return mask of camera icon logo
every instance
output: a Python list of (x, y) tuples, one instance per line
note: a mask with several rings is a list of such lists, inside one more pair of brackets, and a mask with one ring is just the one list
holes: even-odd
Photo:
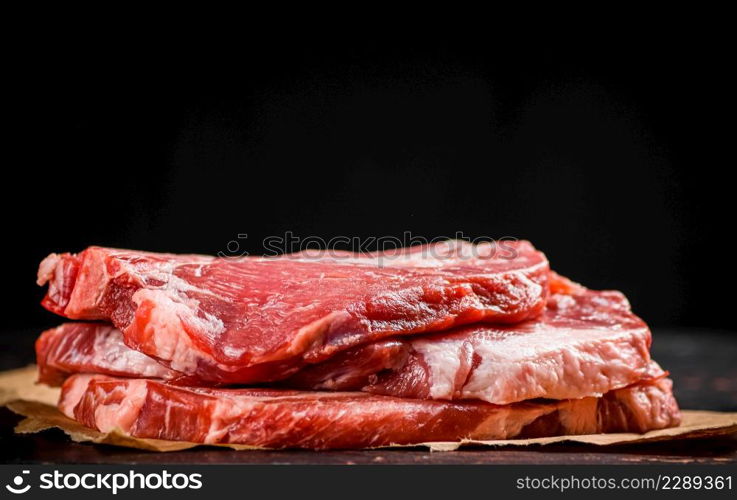
[(23, 494), (30, 490), (31, 486), (29, 483), (24, 486), (24, 475), (30, 474), (30, 470), (23, 470), (21, 475), (17, 475), (13, 478), (12, 483), (5, 486), (8, 491), (14, 494)]

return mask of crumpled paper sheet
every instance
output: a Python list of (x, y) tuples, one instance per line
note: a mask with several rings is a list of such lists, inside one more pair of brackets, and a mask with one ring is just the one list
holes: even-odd
[[(117, 431), (102, 433), (84, 426), (64, 416), (55, 406), (59, 395), (59, 389), (36, 384), (36, 366), (28, 367), (0, 373), (0, 406), (5, 406), (14, 412), (25, 417), (16, 427), (17, 434), (34, 433), (53, 428), (60, 428), (76, 442), (93, 442), (160, 452), (181, 450), (203, 445), (196, 443), (134, 438)], [(491, 447), (541, 445), (554, 443), (571, 442), (605, 446), (679, 439), (725, 436), (737, 433), (737, 413), (683, 410), (680, 427), (651, 431), (644, 434), (621, 433), (549, 437), (545, 438), (480, 441), (466, 440), (455, 442), (441, 442), (421, 443), (404, 447), (426, 447), (434, 451), (453, 451), (464, 445), (487, 446)], [(251, 450), (260, 448), (243, 445), (217, 445), (239, 450)]]

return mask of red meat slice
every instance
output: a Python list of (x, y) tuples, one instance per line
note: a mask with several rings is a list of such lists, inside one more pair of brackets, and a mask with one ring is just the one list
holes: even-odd
[(497, 404), (506, 404), (535, 398), (568, 399), (599, 395), (663, 373), (650, 359), (651, 333), (644, 322), (630, 311), (629, 303), (621, 293), (612, 291), (596, 292), (581, 288), (573, 295), (555, 294), (550, 297), (546, 310), (541, 318), (514, 325), (474, 325), (461, 327), (442, 333), (388, 340), (348, 350), (320, 364), (307, 367), (285, 381), (284, 386), (322, 390), (358, 390), (400, 397), (427, 399), (478, 399)]
[[(627, 300), (619, 292), (595, 292), (581, 288), (576, 295), (553, 294), (549, 300), (546, 311), (541, 318), (510, 326), (476, 324), (441, 333), (382, 340), (347, 350), (321, 363), (306, 367), (282, 383), (283, 387), (319, 390), (360, 390), (379, 394), (419, 399), (478, 399), (497, 404), (506, 404), (535, 398), (570, 399), (599, 395), (663, 373), (650, 359), (649, 350), (651, 335), (645, 324), (631, 313)], [(45, 332), (37, 342), (37, 357), (40, 368), (40, 382), (59, 384), (67, 373), (92, 373), (143, 378), (157, 377), (171, 379), (185, 377), (180, 373), (166, 369), (155, 360), (124, 346), (122, 333), (110, 327), (93, 323), (73, 323)], [(209, 385), (194, 377), (177, 382), (192, 385)]]
[(118, 429), (130, 436), (211, 444), (226, 443), (271, 448), (346, 449), (438, 441), (485, 440), (610, 432), (639, 432), (679, 425), (679, 410), (671, 392), (671, 380), (662, 379), (617, 390), (598, 398), (528, 403), (500, 406), (479, 402), (455, 402), (403, 399), (364, 393), (283, 391), (264, 389), (217, 389), (174, 386), (150, 379), (115, 379), (91, 375), (74, 375), (65, 382), (59, 407), (68, 416), (89, 427), (105, 432)]
[(113, 326), (100, 323), (65, 323), (56, 328), (43, 332), (36, 342), (36, 356), (39, 369), (39, 382), (54, 386), (59, 385), (71, 374), (80, 373), (100, 374), (127, 377), (156, 378), (173, 379), (183, 375), (173, 371), (144, 354), (129, 348), (123, 342), (122, 333)]
[(201, 256), (160, 254), (92, 247), (79, 254), (49, 255), (40, 266), (38, 283), (50, 285), (42, 305), (52, 311), (72, 319), (107, 320), (123, 331), (125, 344), (156, 359), (174, 370), (214, 383), (245, 383), (275, 380), (291, 375), (306, 363), (316, 363), (353, 346), (400, 334), (405, 335), (444, 330), (457, 325), (481, 321), (513, 323), (538, 316), (544, 308), (547, 293), (548, 263), (544, 256), (527, 242), (504, 242), (504, 246), (449, 242), (430, 246), (363, 256), (341, 253), (319, 258), (308, 252), (279, 258), (217, 258)]
[[(96, 374), (134, 378), (158, 378), (205, 386), (213, 385), (194, 376), (188, 377), (184, 374), (170, 369), (152, 358), (125, 345), (122, 332), (110, 324), (88, 322), (74, 322), (44, 331), (36, 341), (36, 363), (39, 369), (38, 382), (57, 387), (70, 375), (81, 373)], [(343, 379), (346, 386), (349, 379), (353, 379), (352, 387), (360, 387), (368, 376), (384, 369), (401, 367), (406, 349), (405, 343), (396, 339), (371, 343), (361, 348), (350, 350), (339, 359), (346, 363)], [(337, 372), (337, 364), (331, 362), (329, 372)]]

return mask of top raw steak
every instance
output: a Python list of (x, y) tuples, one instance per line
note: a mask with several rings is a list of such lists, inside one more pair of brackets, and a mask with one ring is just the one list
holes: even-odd
[(225, 383), (247, 383), (284, 379), (308, 363), (318, 363), (343, 350), (385, 337), (438, 331), (473, 322), (514, 323), (539, 316), (545, 306), (549, 270), (546, 258), (526, 241), (475, 245), (452, 241), (424, 247), (366, 255), (335, 253), (326, 258), (305, 252), (276, 258), (217, 258), (204, 256), (161, 254), (91, 247), (79, 254), (52, 254), (40, 264), (38, 283), (50, 285), (43, 306), (70, 319), (108, 320), (123, 332), (125, 344), (156, 359), (172, 369), (207, 381)]

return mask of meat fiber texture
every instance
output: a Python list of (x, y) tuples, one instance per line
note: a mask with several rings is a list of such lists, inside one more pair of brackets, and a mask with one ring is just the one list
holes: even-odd
[(284, 382), (284, 386), (316, 389), (358, 390), (401, 397), (427, 399), (477, 399), (496, 404), (506, 404), (535, 398), (568, 399), (595, 396), (629, 385), (649, 376), (658, 376), (664, 372), (650, 360), (651, 334), (644, 322), (631, 313), (627, 300), (619, 292), (598, 292), (583, 290), (576, 294), (552, 294), (543, 317), (514, 325), (470, 325), (435, 334), (386, 340), (349, 350), (323, 363), (305, 368)]
[(473, 245), (456, 240), (433, 245), (366, 255), (342, 253), (320, 256), (307, 252), (273, 258), (216, 258), (207, 256), (162, 254), (94, 247), (77, 254), (51, 254), (39, 267), (38, 284), (49, 284), (43, 304), (49, 310), (71, 319), (107, 321), (122, 331), (125, 345), (154, 358), (172, 370), (213, 383), (248, 383), (272, 381), (288, 377), (307, 364), (315, 364), (351, 347), (397, 335), (411, 335), (446, 330), (458, 325), (482, 322), (513, 324), (541, 315), (547, 298), (549, 269), (546, 257), (524, 241)]
[[(643, 321), (631, 313), (627, 300), (619, 292), (595, 292), (581, 288), (553, 294), (542, 317), (514, 325), (476, 325), (460, 327), (447, 332), (382, 340), (347, 350), (321, 363), (306, 367), (282, 383), (283, 387), (319, 390), (364, 391), (379, 394), (418, 399), (477, 399), (496, 404), (506, 404), (535, 398), (568, 399), (596, 396), (634, 383), (644, 378), (661, 376), (663, 372), (649, 357), (651, 334)], [(71, 373), (91, 373), (140, 378), (164, 378), (180, 384), (208, 385), (199, 380), (169, 369), (141, 353), (125, 346), (122, 333), (111, 326), (97, 323), (68, 323), (42, 334), (36, 345), (41, 382), (58, 385)]]
[[(305, 252), (274, 258), (221, 259), (203, 256), (159, 254), (91, 247), (77, 255), (51, 255), (39, 266), (39, 284), (49, 284), (43, 306), (68, 318), (99, 322), (69, 323), (43, 333), (36, 343), (40, 381), (53, 385), (63, 384), (59, 408), (67, 416), (92, 429), (142, 439), (271, 448), (347, 449), (448, 441), (483, 441), (610, 432), (643, 432), (678, 425), (680, 415), (667, 375), (649, 356), (650, 332), (619, 292), (593, 292), (550, 271), (545, 257), (526, 242), (506, 242), (504, 247), (450, 243), (365, 255)], [(219, 386), (251, 383), (272, 384), (261, 388), (223, 388)]]
[(266, 448), (348, 449), (440, 441), (484, 440), (611, 432), (642, 432), (679, 425), (679, 409), (672, 395), (670, 380), (662, 378), (610, 392), (602, 397), (560, 401), (526, 402), (500, 406), (476, 401), (456, 402), (405, 399), (357, 392), (310, 392), (264, 389), (225, 389), (175, 386), (151, 379), (119, 379), (96, 375), (74, 375), (64, 383), (59, 407), (65, 415), (89, 427), (104, 432), (119, 431), (131, 437), (211, 444), (235, 444)]

